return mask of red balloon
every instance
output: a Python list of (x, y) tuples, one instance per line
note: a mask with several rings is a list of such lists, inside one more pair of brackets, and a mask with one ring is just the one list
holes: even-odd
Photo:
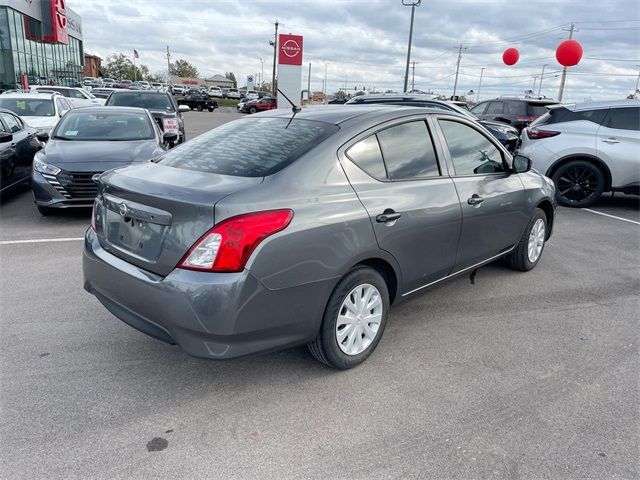
[(579, 42), (575, 40), (567, 40), (559, 44), (556, 50), (556, 58), (559, 64), (568, 67), (577, 65), (581, 59), (583, 54), (583, 50)]
[(517, 49), (513, 48), (508, 48), (510, 49), (505, 50), (503, 54), (503, 61), (505, 64), (510, 66), (516, 64), (519, 59), (519, 52)]

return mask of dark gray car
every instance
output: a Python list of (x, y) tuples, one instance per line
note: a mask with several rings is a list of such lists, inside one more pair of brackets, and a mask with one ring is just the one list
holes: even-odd
[(307, 343), (315, 358), (338, 369), (351, 368), (367, 358), (381, 339), (390, 304), (504, 256), (514, 269), (530, 270), (537, 264), (554, 222), (555, 201), (552, 181), (530, 169), (528, 158), (511, 156), (485, 129), (469, 118), (440, 110), (366, 105), (357, 109), (328, 106), (306, 109), (292, 120), (290, 111), (275, 110), (228, 123), (164, 154), (158, 161), (110, 171), (102, 176), (94, 210), (94, 226), (86, 232), (83, 266), (85, 289), (96, 296), (114, 315), (135, 328), (169, 343), (176, 343), (195, 356), (220, 360)]

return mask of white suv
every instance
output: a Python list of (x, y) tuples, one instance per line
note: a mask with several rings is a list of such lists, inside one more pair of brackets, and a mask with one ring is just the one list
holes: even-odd
[(523, 130), (521, 137), (522, 142), (519, 153), (532, 159), (533, 168), (553, 179), (556, 186), (557, 201), (562, 205), (573, 207), (586, 207), (591, 205), (606, 191), (640, 194), (640, 100), (622, 100), (618, 101), (593, 102), (576, 105), (555, 105), (548, 107), (549, 111)]
[(0, 108), (8, 109), (16, 114), (29, 125), (37, 129), (38, 133), (49, 133), (55, 127), (62, 116), (73, 107), (68, 100), (57, 93), (5, 93), (0, 96)]
[(106, 100), (97, 98), (92, 94), (82, 88), (78, 88), (61, 86), (34, 86), (30, 89), (35, 92), (55, 92), (59, 93), (65, 97), (76, 107), (99, 106), (103, 106)]

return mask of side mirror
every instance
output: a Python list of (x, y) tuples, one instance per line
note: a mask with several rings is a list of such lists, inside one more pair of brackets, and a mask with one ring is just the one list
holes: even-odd
[(168, 143), (175, 143), (178, 139), (178, 134), (174, 132), (168, 132), (163, 134), (163, 142)]
[(4, 132), (0, 132), (0, 143), (8, 143), (13, 141), (13, 134), (11, 133)]
[(512, 173), (523, 173), (527, 172), (531, 169), (532, 165), (531, 159), (527, 157), (522, 155), (517, 154), (513, 157), (512, 168)]
[(36, 135), (36, 137), (39, 141), (43, 142), (47, 142), (49, 139), (49, 133), (45, 132), (41, 132)]
[(178, 110), (179, 112), (184, 113), (182, 112), (187, 112), (191, 110), (189, 106), (182, 104), (184, 105), (179, 105)]

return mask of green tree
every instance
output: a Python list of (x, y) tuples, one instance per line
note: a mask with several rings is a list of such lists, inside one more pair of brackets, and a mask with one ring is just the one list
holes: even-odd
[(234, 87), (235, 88), (237, 88), (237, 81), (235, 76), (233, 72), (226, 72), (225, 75), (226, 78), (232, 81), (233, 81)]
[(198, 71), (196, 67), (187, 61), (183, 59), (177, 59), (174, 63), (170, 64), (170, 74), (174, 76), (185, 78), (198, 78)]
[(106, 77), (117, 79), (142, 80), (149, 76), (149, 69), (147, 65), (141, 64), (136, 64), (135, 67), (131, 59), (126, 55), (122, 53), (114, 53), (113, 55), (109, 56), (103, 68), (103, 72)]

